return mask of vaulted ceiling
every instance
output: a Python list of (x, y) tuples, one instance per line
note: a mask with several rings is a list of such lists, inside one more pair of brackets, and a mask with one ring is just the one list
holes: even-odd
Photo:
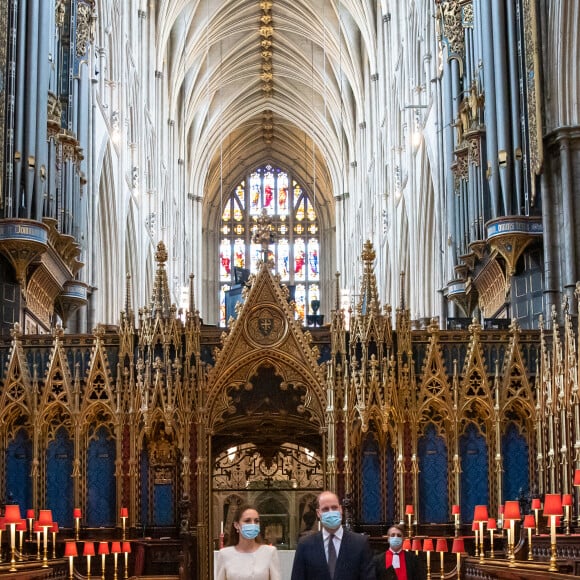
[(332, 197), (344, 191), (345, 166), (352, 157), (348, 152), (352, 147), (357, 124), (364, 115), (355, 108), (362, 106), (365, 80), (363, 71), (376, 71), (376, 6), (366, 0), (240, 0), (214, 1), (169, 0), (157, 6), (157, 69), (168, 75), (173, 118), (185, 119), (185, 157), (188, 161), (188, 191), (202, 192), (211, 202), (222, 190), (224, 194), (254, 165), (268, 161), (293, 169), (307, 188), (314, 188), (320, 202), (333, 207)]

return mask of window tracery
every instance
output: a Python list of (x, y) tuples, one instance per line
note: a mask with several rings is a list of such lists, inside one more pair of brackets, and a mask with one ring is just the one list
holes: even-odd
[(220, 225), (219, 268), (220, 292), (220, 326), (226, 326), (226, 292), (235, 284), (244, 279), (244, 275), (257, 273), (262, 257), (262, 245), (252, 239), (258, 227), (258, 222), (263, 210), (272, 222), (272, 237), (268, 245), (269, 257), (273, 260), (275, 270), (283, 283), (287, 284), (296, 303), (296, 317), (304, 321), (307, 314), (315, 314), (319, 304), (320, 291), (319, 261), (320, 249), (318, 217), (313, 203), (301, 184), (287, 172), (268, 164), (258, 168), (236, 186), (222, 208)]

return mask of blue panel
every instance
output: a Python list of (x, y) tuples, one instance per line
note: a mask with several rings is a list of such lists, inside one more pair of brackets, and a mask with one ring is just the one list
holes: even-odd
[(32, 443), (25, 429), (19, 429), (14, 440), (9, 443), (6, 453), (6, 495), (8, 503), (15, 503), (19, 505), (21, 510), (23, 516), (26, 509), (32, 508), (32, 483), (30, 475), (31, 471), (32, 447)]
[(387, 445), (386, 455), (387, 485), (386, 484), (387, 492), (386, 504), (387, 510), (387, 522), (393, 522), (395, 518), (395, 490), (396, 486), (395, 475), (395, 454), (393, 448)]
[(159, 526), (169, 526), (174, 525), (173, 504), (173, 486), (170, 484), (156, 484), (154, 487), (154, 525)]
[(87, 456), (87, 525), (91, 527), (112, 526), (116, 524), (116, 500), (115, 460), (116, 456), (115, 442), (106, 428), (100, 427), (96, 437), (90, 441)]
[(528, 452), (528, 445), (526, 440), (513, 422), (508, 427), (502, 441), (502, 450), (504, 466), (503, 491), (503, 496), (505, 500), (517, 500), (524, 493), (529, 492), (529, 475)]
[(378, 445), (372, 434), (367, 434), (363, 447), (362, 468), (362, 523), (375, 523), (381, 521), (381, 495), (380, 464), (378, 452)]
[(74, 455), (74, 447), (65, 428), (61, 427), (58, 431), (54, 440), (49, 443), (47, 451), (47, 503), (46, 508), (52, 510), (53, 520), (58, 522), (61, 527), (73, 527), (73, 490), (72, 471)]
[(420, 470), (419, 477), (419, 496), (420, 500), (419, 511), (420, 521), (426, 523), (444, 523), (448, 521), (448, 477), (447, 468), (448, 464), (447, 449), (444, 439), (437, 435), (436, 427), (431, 423), (425, 430), (424, 436), (419, 439), (418, 446), (419, 466)]
[(149, 513), (149, 479), (148, 475), (149, 471), (149, 465), (147, 451), (142, 451), (141, 454), (140, 473), (141, 493), (141, 524), (147, 527), (150, 523), (148, 515)]
[(488, 472), (488, 459), (486, 443), (484, 438), (479, 432), (475, 425), (470, 424), (466, 429), (459, 442), (462, 472), (461, 477), (461, 500), (460, 504), (463, 523), (472, 522), (475, 505), (487, 505), (489, 501)]

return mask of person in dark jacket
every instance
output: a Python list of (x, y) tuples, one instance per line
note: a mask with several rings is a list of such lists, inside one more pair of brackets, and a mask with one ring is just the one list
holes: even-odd
[(374, 557), (375, 572), (377, 580), (426, 580), (426, 572), (422, 562), (413, 551), (406, 551), (402, 549), (404, 533), (400, 526), (395, 525), (390, 527), (387, 533), (390, 548), (386, 551)]
[(317, 513), (322, 525), (323, 530), (304, 537), (299, 541), (295, 555), (292, 572), (291, 580), (375, 580), (371, 548), (367, 537), (342, 528), (342, 508), (335, 493), (326, 490), (319, 495)]

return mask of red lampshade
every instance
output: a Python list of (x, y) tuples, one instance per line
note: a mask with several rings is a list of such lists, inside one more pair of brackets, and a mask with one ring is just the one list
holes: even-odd
[(434, 549), (433, 540), (430, 538), (426, 538), (423, 542), (423, 551), (427, 552), (431, 552), (435, 550)]
[(563, 494), (562, 499), (562, 506), (572, 506), (573, 504), (572, 495), (570, 494)]
[(74, 508), (73, 511), (73, 518), (80, 518), (82, 517), (82, 513), (80, 508)]
[(56, 533), (60, 532), (59, 531), (59, 527), (57, 522), (54, 522), (52, 523), (51, 532)]
[(121, 546), (121, 542), (119, 541), (115, 541), (111, 542), (111, 547), (110, 551), (112, 554), (117, 553), (122, 553)]
[(505, 506), (502, 505), (498, 506), (498, 514), (502, 515), (503, 513), (504, 515), (504, 507)]
[(535, 516), (532, 514), (528, 514), (524, 516), (523, 527), (526, 528), (534, 528), (536, 527), (535, 520)]
[(34, 524), (33, 528), (33, 532), (39, 533), (43, 532), (43, 529), (38, 522), (37, 520)]
[(452, 548), (452, 553), (461, 553), (465, 552), (465, 549), (464, 542), (463, 538), (454, 538)]
[(65, 542), (64, 555), (65, 557), (70, 556), (70, 557), (74, 557), (78, 556), (76, 541), (67, 541)]
[(34, 509), (28, 509), (26, 513), (26, 519), (34, 519), (35, 517), (35, 513)]
[(407, 506), (406, 504), (405, 513), (407, 515), (413, 515), (414, 513), (414, 506), (410, 504), (408, 504)]
[(538, 498), (533, 498), (532, 501), (531, 505), (531, 509), (536, 510), (536, 509), (539, 510), (541, 509), (541, 500)]
[(130, 542), (126, 541), (123, 541), (122, 546), (122, 552), (125, 553), (131, 553), (131, 547)]
[(439, 552), (447, 552), (448, 550), (447, 540), (444, 538), (438, 538), (436, 544), (436, 551)]
[(575, 486), (580, 486), (580, 469), (576, 469), (574, 473), (574, 477), (573, 484)]
[(123, 518), (128, 518), (128, 508), (124, 507), (122, 507), (120, 511), (120, 517)]
[(520, 508), (518, 501), (513, 500), (511, 501), (505, 501), (504, 519), (509, 520), (517, 520), (521, 519)]
[(52, 527), (53, 522), (52, 519), (52, 514), (51, 510), (45, 510), (47, 509), (43, 510), (39, 510), (39, 513), (38, 522), (41, 527)]
[(422, 549), (421, 539), (419, 538), (414, 538), (412, 542), (412, 546), (411, 549), (415, 551), (421, 551)]
[(460, 513), (460, 506), (456, 504), (455, 503), (452, 507), (452, 515), (459, 515)]
[(20, 507), (16, 504), (11, 505), (5, 505), (5, 524), (17, 524), (21, 519)]
[(409, 538), (405, 538), (403, 542), (402, 549), (407, 551), (411, 549), (411, 541)]
[(478, 531), (479, 529), (479, 524), (478, 522), (474, 520), (472, 523), (472, 531)]
[(99, 543), (98, 550), (98, 554), (101, 555), (107, 555), (111, 552), (109, 552), (108, 542), (104, 541), (100, 541)]
[(95, 556), (95, 551), (94, 542), (90, 541), (85, 541), (87, 542), (84, 542), (83, 552), (83, 556)]
[(563, 516), (562, 504), (562, 500), (560, 494), (546, 494), (544, 500), (544, 508), (543, 512), (544, 516)]
[(488, 510), (486, 505), (476, 505), (474, 510), (474, 514), (473, 521), (480, 522), (485, 522), (489, 519)]
[(490, 530), (496, 530), (497, 528), (497, 523), (495, 518), (489, 518), (487, 522), (487, 529)]
[(26, 531), (27, 529), (27, 523), (25, 519), (21, 519), (16, 525), (16, 530), (19, 531)]

